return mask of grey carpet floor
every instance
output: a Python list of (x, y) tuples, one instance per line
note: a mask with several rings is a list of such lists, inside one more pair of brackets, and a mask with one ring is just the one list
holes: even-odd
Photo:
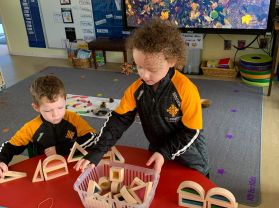
[[(203, 133), (208, 144), (211, 168), (210, 173), (210, 179), (219, 186), (230, 190), (235, 195), (238, 202), (244, 204), (255, 206), (260, 203), (260, 174), (261, 140), (262, 104), (262, 89), (231, 81), (224, 81), (193, 79), (193, 81), (198, 87), (202, 98), (210, 98), (213, 102), (212, 106), (203, 110), (204, 129)], [(101, 97), (121, 98), (125, 88), (137, 78), (137, 75), (132, 75), (126, 76), (120, 73), (91, 70), (84, 70), (69, 68), (50, 67), (14, 85), (0, 93), (0, 143), (8, 139), (27, 121), (33, 118), (36, 114), (31, 107), (31, 97), (28, 90), (31, 83), (36, 77), (48, 74), (54, 74), (63, 80), (67, 89), (67, 93), (79, 95), (97, 96), (101, 94)], [(123, 135), (118, 144), (147, 148), (148, 144), (143, 132), (140, 124), (134, 123)], [(84, 117), (95, 129), (100, 129), (105, 120), (91, 117)]]

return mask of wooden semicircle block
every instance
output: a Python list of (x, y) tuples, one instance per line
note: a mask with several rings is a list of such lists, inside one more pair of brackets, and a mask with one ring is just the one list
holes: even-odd
[(48, 156), (43, 162), (43, 171), (44, 177), (46, 181), (68, 174), (68, 168), (67, 163), (64, 157), (60, 155), (50, 155), (52, 156)]
[(32, 179), (33, 184), (35, 182), (45, 181), (44, 180), (44, 176), (43, 174), (42, 163), (40, 159), (38, 163)]
[(237, 208), (238, 206), (238, 204), (234, 196), (231, 192), (226, 189), (218, 187), (214, 187), (208, 191), (206, 196), (206, 200), (208, 204), (208, 208), (220, 206), (220, 207), (231, 208)]
[(178, 205), (180, 206), (192, 208), (205, 208), (206, 206), (205, 196), (205, 192), (202, 186), (197, 183), (193, 181), (183, 181), (179, 186), (177, 190), (178, 196)]

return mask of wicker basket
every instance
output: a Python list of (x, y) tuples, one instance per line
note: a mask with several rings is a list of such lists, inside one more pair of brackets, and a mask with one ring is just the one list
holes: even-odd
[(201, 65), (201, 70), (202, 68), (203, 73), (205, 76), (216, 77), (229, 78), (233, 78), (237, 76), (237, 73), (235, 69), (216, 68), (210, 67), (211, 68), (207, 67), (206, 66), (206, 61), (203, 61)]
[(85, 69), (92, 68), (92, 60), (91, 58), (85, 59), (76, 58), (72, 58), (72, 63), (75, 68), (81, 68)]

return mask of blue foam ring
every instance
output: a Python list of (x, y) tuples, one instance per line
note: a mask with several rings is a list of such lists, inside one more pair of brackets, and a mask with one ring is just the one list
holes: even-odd
[(254, 65), (246, 64), (241, 61), (240, 62), (240, 67), (242, 67), (248, 70), (251, 70), (264, 71), (270, 70), (272, 66), (272, 64), (271, 64), (264, 66)]

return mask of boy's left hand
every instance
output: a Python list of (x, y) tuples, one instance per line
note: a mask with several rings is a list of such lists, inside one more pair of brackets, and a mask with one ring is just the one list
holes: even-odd
[(54, 146), (47, 148), (44, 150), (45, 154), (47, 157), (53, 155), (57, 154), (56, 151), (56, 147)]
[(153, 163), (154, 163), (154, 167), (153, 167), (155, 171), (159, 174), (160, 174), (162, 166), (163, 166), (164, 162), (164, 157), (159, 152), (155, 152), (149, 159), (146, 164), (148, 166), (149, 166)]

